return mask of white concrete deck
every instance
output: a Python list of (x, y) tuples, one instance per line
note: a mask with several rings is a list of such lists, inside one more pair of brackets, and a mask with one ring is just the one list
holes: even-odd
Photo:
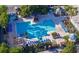
[(70, 33), (65, 32), (60, 24), (59, 24), (57, 25), (56, 26), (56, 32), (60, 34), (62, 36), (68, 35)]
[(79, 27), (78, 29), (79, 25), (79, 15), (75, 16), (74, 16), (70, 19), (72, 23), (79, 32)]

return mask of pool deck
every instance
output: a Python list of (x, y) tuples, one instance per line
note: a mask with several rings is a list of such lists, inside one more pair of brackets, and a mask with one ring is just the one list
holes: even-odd
[[(51, 19), (55, 24), (57, 34), (58, 33), (62, 36), (69, 34), (65, 32), (62, 27), (60, 23), (63, 19), (64, 21), (65, 16), (57, 17), (55, 17), (52, 13), (50, 14), (44, 15), (40, 15), (39, 20), (41, 21), (45, 19), (45, 20), (48, 19), (46, 20)], [(14, 23), (13, 22), (13, 28), (11, 29), (15, 30), (13, 32), (9, 33), (9, 42), (13, 44), (13, 37), (16, 37), (16, 32), (15, 28), (16, 28), (14, 25), (16, 24)], [(48, 40), (53, 40), (51, 33), (53, 32), (50, 32), (50, 36), (48, 36), (44, 37), (50, 39)], [(31, 19), (31, 21), (32, 21), (32, 20)], [(56, 22), (56, 20), (57, 20), (57, 21)]]
[(8, 36), (9, 36), (8, 41), (11, 47), (12, 45), (13, 47), (14, 41), (14, 37), (16, 37), (16, 36), (15, 32), (16, 34), (15, 30), (15, 26), (13, 22), (12, 25), (12, 32), (7, 32), (9, 33)]
[(56, 25), (56, 32), (60, 34), (62, 36), (68, 35), (70, 33), (65, 32), (60, 24), (58, 25)]
[(79, 25), (79, 15), (75, 16), (74, 16), (70, 19), (72, 23), (79, 32), (79, 27), (78, 29)]

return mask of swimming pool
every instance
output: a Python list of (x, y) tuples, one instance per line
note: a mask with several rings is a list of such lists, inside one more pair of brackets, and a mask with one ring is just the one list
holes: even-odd
[(26, 32), (29, 39), (34, 38), (42, 38), (44, 36), (48, 35), (47, 32), (54, 31), (55, 31), (55, 25), (53, 21), (48, 19), (49, 20), (41, 20), (43, 21), (36, 23), (38, 24), (32, 24), (29, 22), (20, 22), (16, 23), (16, 32), (18, 37), (20, 37), (24, 36), (24, 32), (25, 34)]

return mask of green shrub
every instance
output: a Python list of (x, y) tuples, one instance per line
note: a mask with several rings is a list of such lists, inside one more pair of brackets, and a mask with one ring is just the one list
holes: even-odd
[(23, 48), (21, 47), (14, 47), (10, 48), (9, 52), (12, 53), (22, 53), (23, 52)]
[(9, 48), (7, 44), (6, 43), (2, 43), (0, 46), (0, 53), (8, 53), (9, 52)]
[(63, 37), (64, 39), (68, 41), (69, 37), (68, 35), (67, 35)]
[(65, 53), (74, 53), (75, 51), (75, 44), (74, 43), (69, 41), (70, 42), (67, 42), (66, 46), (63, 50), (62, 52)]

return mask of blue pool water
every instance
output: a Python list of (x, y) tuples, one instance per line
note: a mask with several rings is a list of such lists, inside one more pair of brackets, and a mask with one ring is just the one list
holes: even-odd
[(29, 22), (22, 22), (16, 23), (16, 30), (17, 36), (21, 36), (20, 37), (24, 36), (24, 33), (27, 33), (28, 38), (31, 38), (29, 39), (34, 38), (42, 38), (40, 37), (48, 35), (47, 32), (51, 31), (55, 31), (55, 25), (52, 21), (52, 20), (47, 19), (49, 20), (44, 20), (40, 22), (39, 22), (36, 24), (32, 24)]

